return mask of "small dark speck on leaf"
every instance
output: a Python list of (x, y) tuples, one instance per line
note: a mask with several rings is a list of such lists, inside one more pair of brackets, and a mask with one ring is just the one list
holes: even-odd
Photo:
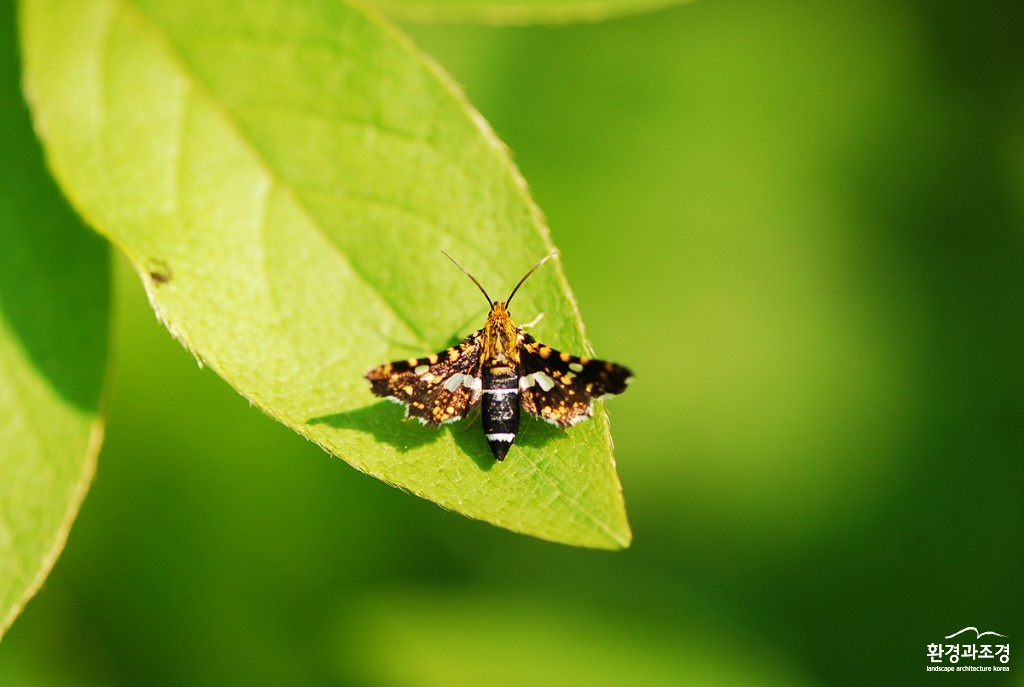
[(159, 285), (166, 284), (172, 280), (172, 271), (167, 263), (158, 259), (151, 259), (147, 261), (147, 271), (150, 278), (155, 284)]

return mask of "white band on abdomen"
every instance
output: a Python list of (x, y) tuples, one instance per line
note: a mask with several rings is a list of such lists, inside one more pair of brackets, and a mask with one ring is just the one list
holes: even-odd
[(488, 441), (497, 441), (505, 443), (512, 443), (516, 435), (512, 433), (488, 433), (485, 435)]
[(515, 388), (498, 388), (496, 389), (484, 389), (482, 393), (489, 394), (495, 394), (499, 395), (504, 394), (514, 394), (519, 392), (519, 390)]

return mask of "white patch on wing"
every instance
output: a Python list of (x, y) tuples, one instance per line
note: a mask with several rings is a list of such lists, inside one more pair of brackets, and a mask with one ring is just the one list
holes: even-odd
[(546, 392), (553, 388), (555, 384), (554, 380), (546, 373), (542, 371), (538, 371), (531, 374), (537, 384), (542, 390)]
[(463, 373), (455, 373), (445, 380), (443, 387), (450, 392), (455, 393), (461, 385), (472, 390), (479, 390), (483, 384), (479, 378)]
[(459, 387), (464, 385), (464, 378), (468, 376), (463, 373), (455, 373), (445, 380), (443, 385), (446, 390), (453, 393), (457, 391)]

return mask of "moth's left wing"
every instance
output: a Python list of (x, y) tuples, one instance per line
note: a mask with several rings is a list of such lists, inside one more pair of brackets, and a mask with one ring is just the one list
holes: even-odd
[(521, 352), (520, 375), (520, 388), (521, 406), (523, 410), (548, 422), (563, 427), (568, 427), (593, 415), (593, 400), (609, 395), (623, 393), (632, 377), (631, 371), (623, 366), (611, 362), (578, 357), (560, 352), (538, 342), (528, 335), (524, 335)]
[(364, 375), (370, 382), (374, 394), (408, 406), (405, 414), (425, 424), (434, 426), (463, 419), (478, 402), (481, 395), (481, 331), (477, 331), (457, 345), (431, 356), (392, 362), (371, 369)]

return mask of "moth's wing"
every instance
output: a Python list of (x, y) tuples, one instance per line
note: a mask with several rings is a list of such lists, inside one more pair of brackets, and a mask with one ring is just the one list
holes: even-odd
[(434, 426), (464, 418), (479, 401), (481, 394), (481, 330), (474, 333), (457, 345), (428, 357), (391, 362), (371, 369), (364, 376), (370, 381), (373, 394), (407, 405), (407, 416), (416, 418), (425, 424)]
[(521, 409), (548, 422), (563, 427), (567, 427), (592, 416), (594, 399), (623, 392), (632, 378), (631, 370), (615, 363), (573, 356), (558, 351), (538, 342), (528, 335), (524, 335), (520, 366), (520, 389)]

